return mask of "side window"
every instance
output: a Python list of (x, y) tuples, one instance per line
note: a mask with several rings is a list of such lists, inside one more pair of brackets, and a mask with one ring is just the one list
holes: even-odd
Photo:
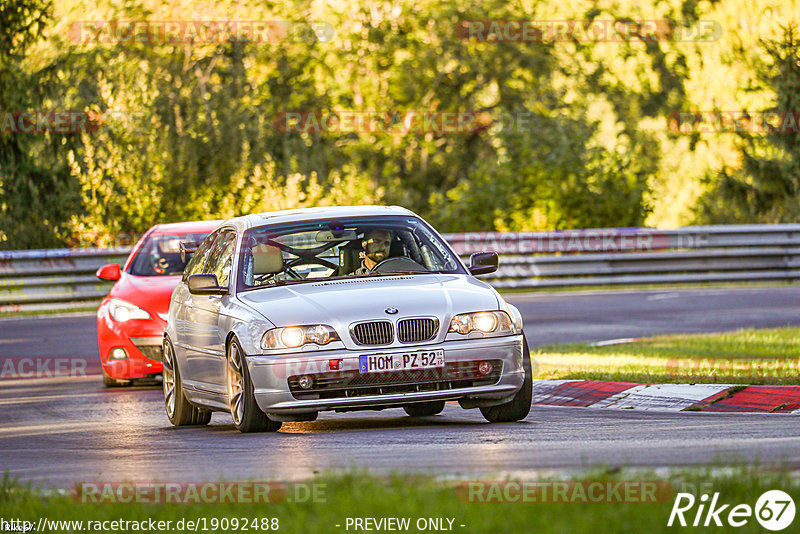
[(210, 254), (203, 270), (204, 273), (215, 274), (220, 286), (227, 286), (232, 266), (236, 237), (235, 232), (230, 231), (223, 232), (217, 240)]
[(184, 282), (190, 275), (202, 273), (205, 261), (219, 233), (215, 232), (208, 236), (198, 247), (196, 251), (188, 262), (184, 272), (183, 278)]

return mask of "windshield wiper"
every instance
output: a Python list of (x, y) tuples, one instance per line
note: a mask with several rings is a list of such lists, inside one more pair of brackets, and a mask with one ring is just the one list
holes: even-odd
[(428, 274), (438, 274), (438, 271), (406, 271), (399, 270), (395, 271), (384, 271), (376, 272), (374, 271), (356, 275), (354, 274), (330, 277), (313, 278), (293, 279), (280, 280), (270, 284), (266, 284), (253, 287), (253, 289), (258, 288), (286, 286), (312, 282), (323, 282), (352, 279), (357, 278), (390, 276), (405, 275)]
[(394, 270), (392, 271), (372, 271), (365, 273), (352, 276), (359, 277), (374, 277), (385, 276), (404, 275), (427, 274), (435, 274), (435, 271), (423, 271), (401, 270)]
[(275, 287), (279, 286), (300, 284), (308, 282), (312, 282), (321, 280), (325, 280), (319, 278), (311, 279), (307, 279), (289, 279), (277, 281), (272, 284), (261, 286), (258, 287)]

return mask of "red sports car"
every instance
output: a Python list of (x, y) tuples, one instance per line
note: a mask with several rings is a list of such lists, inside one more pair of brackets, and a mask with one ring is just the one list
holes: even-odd
[(194, 242), (199, 244), (221, 221), (199, 221), (156, 225), (149, 230), (134, 247), (122, 269), (115, 263), (104, 265), (95, 273), (100, 279), (116, 281), (110, 292), (102, 301), (97, 312), (97, 334), (104, 384), (110, 387), (130, 384), (132, 380), (142, 378), (153, 379), (162, 372), (161, 349), (164, 330), (166, 326), (171, 295), (180, 279), (190, 255), (181, 259), (180, 242)]

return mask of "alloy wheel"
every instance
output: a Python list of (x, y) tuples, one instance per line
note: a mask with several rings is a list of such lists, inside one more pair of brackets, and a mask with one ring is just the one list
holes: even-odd
[(229, 354), (227, 372), (228, 400), (229, 399), (231, 414), (236, 424), (240, 425), (244, 416), (244, 404), (242, 366), (242, 359), (237, 343), (232, 343), (230, 347)]
[(165, 341), (163, 350), (164, 354), (162, 365), (162, 382), (166, 409), (169, 416), (173, 418), (175, 411), (175, 383), (174, 360), (171, 344)]

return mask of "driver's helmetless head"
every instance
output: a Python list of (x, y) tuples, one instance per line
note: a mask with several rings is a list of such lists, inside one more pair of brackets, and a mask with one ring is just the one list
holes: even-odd
[(371, 260), (377, 264), (381, 261), (388, 258), (390, 250), (392, 238), (391, 232), (384, 230), (373, 230), (366, 234), (362, 242), (362, 246), (365, 252), (367, 258)]

